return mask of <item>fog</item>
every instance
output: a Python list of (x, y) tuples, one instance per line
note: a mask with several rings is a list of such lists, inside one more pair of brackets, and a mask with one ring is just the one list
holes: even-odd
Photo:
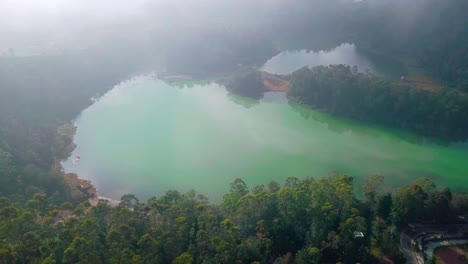
[(3, 41), (0, 45), (0, 50), (14, 47), (18, 54), (25, 49), (33, 50), (35, 48), (42, 51), (55, 48), (63, 48), (66, 42), (79, 37), (84, 32), (91, 32), (103, 27), (136, 18), (144, 14), (144, 3), (147, 0), (102, 0), (98, 1), (88, 0), (45, 0), (41, 1), (29, 0), (2, 0), (0, 3), (0, 32)]
[(13, 47), (18, 51), (24, 46), (35, 46), (59, 45), (64, 41), (77, 38), (84, 42), (96, 37), (95, 33), (103, 30), (108, 32), (113, 30), (118, 31), (128, 29), (124, 25), (134, 25), (132, 31), (153, 28), (160, 30), (177, 30), (189, 28), (199, 30), (219, 27), (231, 30), (255, 30), (260, 31), (268, 28), (280, 26), (286, 22), (291, 23), (298, 21), (306, 15), (313, 16), (319, 11), (323, 13), (326, 3), (331, 1), (315, 1), (313, 5), (306, 1), (297, 1), (292, 6), (289, 1), (281, 0), (259, 0), (255, 1), (239, 0), (218, 1), (210, 0), (158, 0), (154, 1), (144, 0), (79, 0), (1, 0), (0, 5), (0, 31), (3, 40), (0, 48), (5, 49)]
[[(400, 0), (290, 0), (137, 0), (1, 0), (0, 5), (0, 53), (18, 56), (85, 53), (89, 56), (108, 56), (121, 61), (142, 60), (142, 64), (163, 64), (167, 67), (187, 72), (200, 67), (217, 69), (238, 64), (260, 64), (283, 49), (329, 50), (344, 43), (363, 43), (367, 45), (380, 45), (386, 37), (392, 38), (383, 45), (394, 45), (395, 39), (412, 40), (412, 34), (429, 34), (431, 26), (438, 24), (437, 15), (427, 15), (429, 9), (443, 10), (447, 1), (427, 0), (404, 1)], [(420, 29), (421, 21), (429, 27)]]
[(40, 30), (46, 30), (60, 28), (74, 27), (81, 24), (81, 26), (110, 21), (115, 21), (127, 17), (136, 16), (142, 14), (144, 10), (144, 3), (148, 0), (102, 0), (98, 1), (90, 0), (45, 0), (41, 1), (29, 0), (3, 0), (0, 4), (0, 11), (2, 26), (6, 28), (23, 31)]

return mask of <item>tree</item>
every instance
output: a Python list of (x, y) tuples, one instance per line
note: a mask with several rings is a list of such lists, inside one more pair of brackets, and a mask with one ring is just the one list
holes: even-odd
[(446, 188), (434, 195), (434, 197), (431, 205), (429, 205), (430, 209), (429, 210), (435, 213), (434, 214), (433, 216), (436, 221), (440, 223), (442, 223), (450, 221), (453, 217), (451, 205), (452, 201), (452, 194), (450, 190), (451, 189)]
[(376, 210), (377, 216), (381, 217), (383, 219), (387, 219), (389, 216), (390, 215), (393, 203), (393, 201), (392, 197), (390, 193), (380, 196), (377, 202), (377, 208)]
[(63, 260), (62, 258), (63, 263), (77, 264), (98, 263), (102, 263), (97, 257), (91, 243), (87, 240), (83, 238), (79, 237), (75, 237), (72, 242), (67, 248), (64, 253)]
[(141, 262), (147, 264), (147, 263), (162, 262), (159, 253), (160, 250), (158, 242), (152, 238), (150, 234), (144, 234), (137, 243), (138, 247), (138, 251), (141, 258)]
[(172, 261), (172, 264), (192, 264), (193, 262), (193, 256), (186, 252), (176, 258)]
[(122, 196), (120, 200), (119, 206), (128, 207), (126, 208), (134, 209), (138, 207), (139, 205), (139, 201), (137, 197), (135, 195), (131, 194), (126, 194)]
[(135, 230), (127, 225), (120, 225), (119, 227), (114, 229), (110, 231), (106, 239), (107, 243), (107, 248), (108, 254), (107, 259), (112, 263), (127, 263), (131, 261), (135, 253), (135, 249), (134, 246), (136, 238), (135, 237)]
[(250, 192), (249, 191), (246, 184), (242, 179), (238, 178), (237, 179), (236, 178), (232, 184), (231, 182), (231, 186), (230, 191), (237, 194), (241, 197), (246, 195)]
[(384, 177), (382, 176), (373, 176), (371, 177), (366, 179), (364, 185), (363, 191), (367, 201), (372, 205), (376, 204), (377, 200), (381, 194), (384, 187)]
[(41, 263), (42, 264), (56, 264), (56, 261), (53, 257), (49, 256), (48, 257), (44, 259)]
[(236, 205), (240, 198), (241, 198), (249, 193), (249, 192), (248, 188), (246, 184), (242, 179), (238, 178), (231, 183), (230, 188), (230, 193), (224, 195), (221, 207), (226, 209), (230, 209), (232, 210)]
[(242, 68), (233, 74), (231, 80), (227, 83), (226, 87), (229, 92), (242, 96), (249, 97), (256, 99), (260, 99), (265, 91), (261, 74), (259, 71), (252, 68)]
[(321, 254), (320, 250), (316, 247), (308, 247), (310, 248), (305, 248), (299, 251), (296, 257), (296, 262), (299, 264), (316, 264), (320, 263)]
[(0, 176), (1, 174), (0, 181), (0, 193), (5, 194), (9, 194), (17, 188), (17, 184), (15, 176), (15, 168), (11, 165), (12, 159), (12, 155), (9, 153), (5, 151), (0, 148)]

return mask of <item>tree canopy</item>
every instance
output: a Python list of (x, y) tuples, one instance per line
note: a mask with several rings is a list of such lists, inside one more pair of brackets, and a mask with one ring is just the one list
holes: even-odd
[(415, 88), (399, 81), (390, 80), (368, 73), (359, 73), (356, 68), (345, 65), (330, 65), (328, 66), (319, 66), (311, 68), (305, 67), (292, 73), (290, 88), (287, 95), (299, 102), (330, 113), (339, 116), (380, 124), (386, 126), (406, 129), (421, 135), (426, 136), (445, 139), (451, 141), (462, 141), (468, 139), (468, 94), (448, 88), (442, 88), (437, 91), (428, 91)]

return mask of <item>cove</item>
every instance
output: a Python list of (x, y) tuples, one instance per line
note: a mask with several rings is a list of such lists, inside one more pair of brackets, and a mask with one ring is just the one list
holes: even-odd
[(390, 78), (397, 79), (408, 73), (404, 65), (397, 61), (388, 57), (367, 52), (361, 50), (353, 44), (344, 43), (329, 51), (318, 51), (316, 52), (304, 50), (287, 50), (280, 53), (273, 57), (265, 63), (261, 69), (268, 72), (278, 74), (289, 74), (298, 69), (305, 66), (315, 67), (313, 66), (336, 64), (346, 64), (352, 66), (357, 66), (359, 70), (363, 72), (367, 71)]
[(71, 156), (81, 155), (81, 161), (74, 166), (71, 159), (62, 163), (66, 172), (75, 172), (82, 178), (92, 181), (100, 195), (116, 199), (127, 193), (133, 193), (142, 198), (161, 195), (168, 190), (186, 191), (192, 189), (207, 196), (214, 201), (219, 201), (222, 195), (229, 190), (229, 183), (240, 177), (251, 187), (274, 180), (281, 183), (289, 176), (303, 177), (307, 176), (322, 177), (335, 172), (352, 175), (358, 184), (363, 177), (379, 174), (386, 176), (386, 182), (394, 187), (408, 184), (418, 177), (427, 176), (441, 186), (448, 186), (457, 191), (465, 191), (468, 184), (467, 147), (444, 146), (428, 142), (418, 143), (404, 139), (399, 133), (335, 118), (299, 105), (271, 100), (255, 102), (229, 95), (223, 86), (214, 83), (171, 86), (162, 81), (141, 77), (120, 84), (83, 112), (76, 120), (77, 132), (75, 138), (76, 148)]

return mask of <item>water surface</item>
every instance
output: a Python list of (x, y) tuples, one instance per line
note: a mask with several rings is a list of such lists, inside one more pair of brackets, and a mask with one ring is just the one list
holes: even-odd
[(337, 171), (354, 176), (358, 181), (364, 177), (376, 174), (387, 175), (387, 182), (392, 185), (406, 184), (421, 176), (428, 176), (440, 185), (447, 185), (456, 190), (466, 190), (468, 183), (468, 150), (464, 147), (449, 147), (428, 143), (421, 144), (416, 140), (407, 140), (397, 133), (335, 118), (300, 106), (276, 100), (265, 100), (257, 102), (229, 95), (223, 87), (217, 84), (203, 84), (190, 87), (173, 87), (161, 81), (139, 78), (119, 85), (86, 110), (76, 119), (77, 131), (75, 142), (77, 146), (72, 156), (81, 155), (80, 164), (74, 165), (69, 161), (63, 163), (66, 171), (78, 173), (82, 178), (91, 180), (97, 188), (100, 195), (117, 199), (126, 193), (134, 193), (143, 198), (160, 195), (171, 188), (183, 191), (194, 189), (217, 201), (229, 188), (229, 183), (241, 176), (250, 186), (267, 183), (273, 179), (282, 183), (287, 176), (309, 176), (322, 177)]
[(261, 69), (265, 71), (278, 74), (289, 74), (302, 67), (306, 66), (315, 67), (313, 66), (336, 64), (344, 64), (352, 66), (357, 66), (359, 71), (364, 72), (368, 71), (377, 74), (392, 78), (399, 78), (407, 73), (404, 65), (390, 58), (362, 51), (352, 44), (347, 44), (345, 43), (329, 51), (322, 51), (316, 52), (304, 50), (287, 50), (280, 53), (269, 60)]

